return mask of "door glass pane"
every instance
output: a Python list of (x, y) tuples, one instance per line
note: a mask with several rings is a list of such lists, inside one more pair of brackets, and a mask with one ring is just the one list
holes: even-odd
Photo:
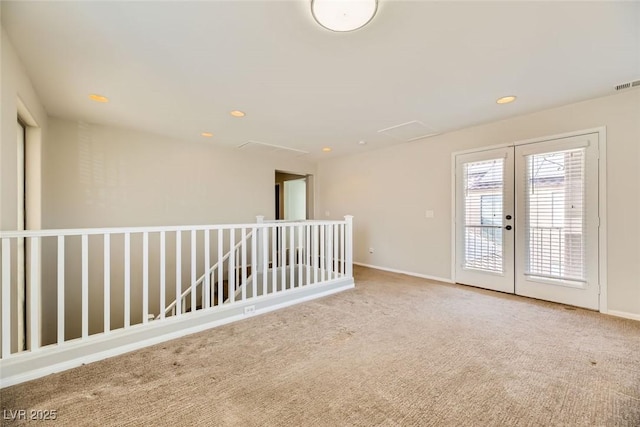
[(464, 163), (464, 201), (465, 211), (464, 220), (465, 240), (464, 267), (496, 272), (503, 272), (503, 239), (502, 235), (504, 158), (485, 161)]
[(527, 274), (537, 276), (565, 280), (584, 281), (586, 276), (584, 263), (585, 257), (585, 196), (585, 148), (538, 154), (526, 156), (526, 195), (525, 199), (526, 219), (526, 246), (528, 251)]

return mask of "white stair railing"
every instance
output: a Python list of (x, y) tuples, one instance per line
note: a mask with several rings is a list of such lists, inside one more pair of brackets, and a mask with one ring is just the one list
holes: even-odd
[[(221, 319), (243, 310), (267, 310), (271, 303), (274, 307), (312, 295), (353, 287), (352, 262), (352, 217), (345, 217), (344, 221), (265, 222), (260, 216), (255, 224), (17, 231), (0, 231), (0, 379), (3, 387), (20, 381), (16, 369), (34, 370), (34, 357), (54, 357), (51, 362), (63, 370), (61, 352), (77, 359), (81, 353), (90, 360), (93, 353), (114, 354), (115, 348), (132, 348), (132, 336), (141, 333), (139, 341), (148, 341), (155, 331), (166, 331), (167, 336), (175, 336), (177, 330), (174, 322), (184, 320), (192, 329), (195, 321), (192, 313), (213, 313), (200, 319)], [(49, 366), (43, 361), (31, 377), (44, 375)], [(17, 252), (26, 247), (24, 264)], [(24, 324), (19, 318), (23, 308), (26, 315)]]

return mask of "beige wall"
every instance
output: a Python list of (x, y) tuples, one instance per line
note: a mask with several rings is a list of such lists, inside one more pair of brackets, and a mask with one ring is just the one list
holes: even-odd
[[(451, 157), (453, 152), (603, 126), (607, 127), (608, 265), (608, 309), (640, 315), (640, 185), (640, 89), (632, 89), (627, 92), (452, 132), (420, 141), (348, 157), (322, 161), (318, 166), (318, 212), (329, 211), (336, 219), (347, 213), (354, 215), (355, 237), (354, 257), (358, 262), (451, 280)], [(425, 218), (425, 210), (433, 210), (435, 214), (433, 219)], [(373, 255), (367, 250), (374, 247)]]
[(43, 176), (43, 228), (134, 226), (206, 224), (249, 222), (255, 222), (256, 215), (264, 215), (269, 219), (274, 219), (274, 171), (278, 169), (298, 171), (302, 174), (315, 173), (315, 166), (299, 159), (286, 159), (246, 153), (236, 149), (215, 147), (215, 143), (188, 143), (141, 132), (50, 118), (49, 141), (44, 147)]

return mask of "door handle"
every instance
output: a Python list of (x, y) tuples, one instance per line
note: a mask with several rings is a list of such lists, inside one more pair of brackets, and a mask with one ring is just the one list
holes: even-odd
[(507, 230), (511, 230), (512, 228), (512, 226), (510, 225), (508, 225), (504, 228)]

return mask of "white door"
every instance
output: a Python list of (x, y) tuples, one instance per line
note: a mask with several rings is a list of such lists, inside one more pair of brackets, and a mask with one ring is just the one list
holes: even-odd
[(473, 153), (456, 156), (456, 282), (546, 300), (593, 309), (599, 309), (598, 257), (598, 134), (584, 135)]
[(515, 292), (521, 295), (593, 309), (599, 309), (598, 238), (599, 219), (598, 208), (598, 134), (590, 134), (516, 147), (516, 271)]
[(507, 147), (456, 156), (456, 282), (509, 293), (514, 293), (514, 276), (513, 185), (513, 147)]
[(284, 202), (285, 206), (284, 211), (284, 220), (306, 220), (306, 178), (301, 179), (284, 181)]

